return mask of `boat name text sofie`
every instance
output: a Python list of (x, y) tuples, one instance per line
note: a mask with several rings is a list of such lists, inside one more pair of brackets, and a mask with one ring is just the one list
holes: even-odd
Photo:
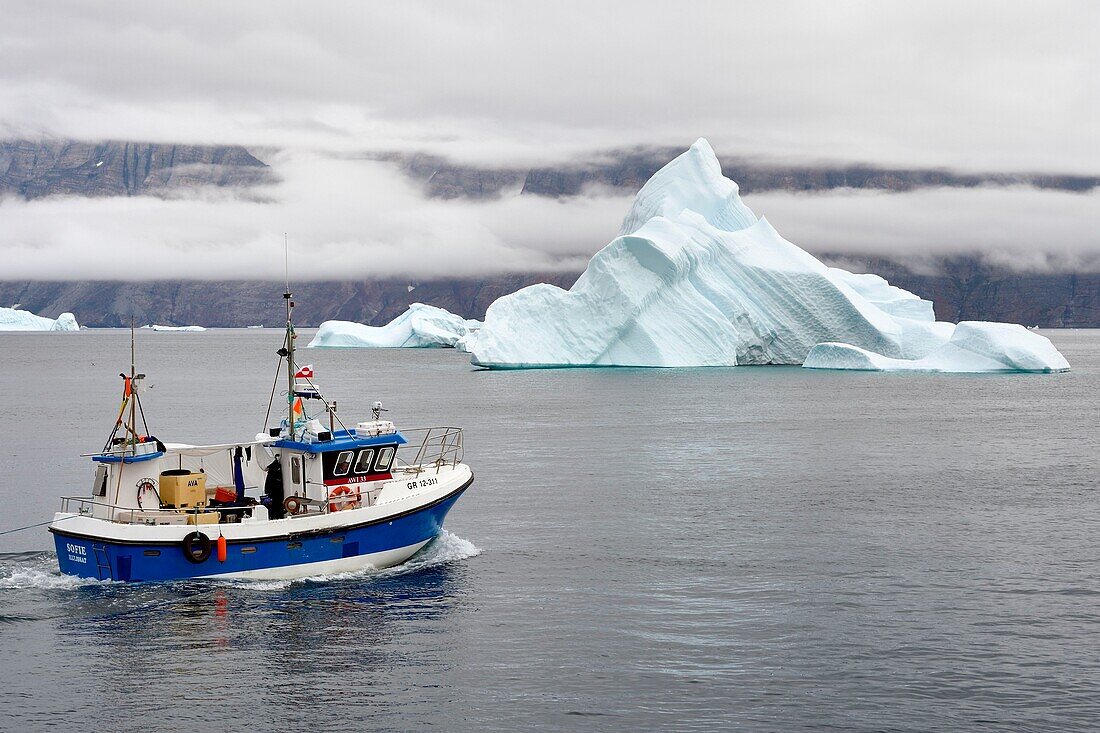
[(86, 553), (86, 547), (84, 546), (70, 543), (66, 543), (66, 547), (69, 560), (73, 562), (83, 563), (87, 564)]

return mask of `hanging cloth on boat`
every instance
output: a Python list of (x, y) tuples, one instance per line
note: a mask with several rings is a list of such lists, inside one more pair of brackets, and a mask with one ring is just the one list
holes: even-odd
[(233, 479), (236, 490), (236, 500), (238, 504), (243, 504), (245, 497), (245, 486), (242, 468), (242, 457), (243, 451), (241, 447), (237, 446), (234, 451), (233, 456)]

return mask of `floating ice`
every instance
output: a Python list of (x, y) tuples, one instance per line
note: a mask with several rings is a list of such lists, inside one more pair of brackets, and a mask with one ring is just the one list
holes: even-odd
[(36, 315), (28, 311), (12, 308), (0, 307), (0, 331), (79, 331), (79, 326), (74, 315), (68, 312), (61, 314), (56, 320)]
[(803, 366), (807, 368), (877, 371), (909, 371), (962, 373), (973, 372), (1056, 372), (1069, 370), (1070, 365), (1047, 338), (1016, 324), (977, 322), (961, 322), (956, 326), (950, 339), (924, 357), (916, 360), (893, 359), (848, 344), (826, 343), (815, 345), (811, 350)]
[(406, 311), (384, 326), (374, 327), (347, 321), (324, 321), (308, 347), (422, 348), (429, 347), (454, 347), (459, 340), (482, 326), (478, 321), (464, 319), (443, 309), (419, 303), (412, 303)]
[(142, 326), (143, 329), (150, 329), (154, 331), (175, 332), (202, 332), (208, 329), (204, 327), (195, 325), (181, 326), (171, 326), (165, 325), (153, 324), (151, 325)]
[(874, 275), (859, 275), (827, 266), (784, 238), (763, 218), (757, 219), (739, 198), (736, 183), (724, 177), (709, 144), (702, 139), (659, 171), (642, 187), (624, 221), (618, 237), (597, 253), (569, 292), (548, 284), (533, 285), (493, 302), (480, 333), (462, 343), (475, 365), (497, 368), (580, 366), (723, 366), (765, 364), (802, 364), (815, 344), (836, 341), (897, 360), (919, 360), (946, 344), (956, 329), (952, 323), (936, 323), (931, 303)]

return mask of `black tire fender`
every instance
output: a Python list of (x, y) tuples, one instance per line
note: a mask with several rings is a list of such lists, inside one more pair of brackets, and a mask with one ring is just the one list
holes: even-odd
[(211, 556), (212, 550), (212, 543), (209, 537), (202, 532), (192, 531), (183, 538), (182, 543), (182, 548), (185, 558), (195, 564), (200, 564), (204, 562)]

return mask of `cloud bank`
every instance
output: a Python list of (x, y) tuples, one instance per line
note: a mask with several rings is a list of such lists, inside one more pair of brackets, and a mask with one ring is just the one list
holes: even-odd
[[(282, 279), (282, 232), (289, 233), (295, 279), (335, 279), (472, 277), (497, 273), (583, 269), (591, 255), (614, 237), (631, 198), (606, 191), (559, 200), (532, 196), (511, 196), (487, 202), (430, 199), (390, 164), (305, 153), (283, 154), (273, 160), (284, 180), (245, 200), (215, 188), (199, 198), (160, 199), (152, 197), (8, 199), (0, 201), (0, 259), (4, 279)], [(839, 254), (885, 255), (918, 262), (945, 255), (978, 253), (998, 264), (1029, 270), (1096, 268), (1100, 263), (1100, 193), (1081, 194), (1020, 188), (952, 189), (897, 193), (842, 190), (821, 194), (763, 193), (744, 197), (757, 214), (766, 216), (786, 238), (811, 251)]]
[(726, 153), (995, 170), (1030, 170), (1096, 173), (1100, 150), (1092, 122), (1100, 116), (1100, 5), (1088, 0), (1036, 3), (1013, 0), (902, 2), (863, 0), (772, 2), (503, 2), (470, 3), (337, 1), (305, 4), (254, 0), (175, 3), (140, 0), (73, 0), (44, 3), (1, 1), (0, 129), (11, 134), (342, 149), (432, 149), (458, 160), (535, 161), (632, 144), (687, 146), (702, 133)]
[[(0, 136), (105, 139), (266, 146), (282, 152), (271, 161), (284, 181), (266, 191), (267, 204), (210, 191), (195, 199), (7, 200), (0, 202), (0, 279), (282, 278), (281, 233), (290, 233), (298, 276), (317, 279), (466, 276), (508, 271), (579, 268), (610, 239), (629, 203), (621, 196), (596, 193), (561, 201), (516, 196), (486, 203), (432, 201), (390, 167), (354, 159), (372, 151), (423, 151), (489, 166), (552, 164), (597, 151), (636, 145), (682, 147), (704, 134), (722, 154), (805, 162), (834, 160), (965, 170), (1100, 173), (1100, 73), (1100, 4), (1092, 2), (811, 2), (492, 2), (479, 4), (347, 2), (316, 3), (108, 0), (0, 1)], [(746, 199), (792, 241), (811, 250), (920, 257), (967, 252), (1028, 269), (1091, 267), (1100, 246), (1097, 196), (1023, 189), (951, 190), (890, 194), (839, 191), (815, 196), (764, 194)]]
[(0, 201), (0, 252), (2, 279), (283, 279), (283, 232), (288, 233), (296, 279), (361, 279), (375, 277), (463, 277), (514, 271), (582, 269), (595, 242), (613, 237), (625, 206), (621, 199), (597, 196), (558, 201), (537, 197), (508, 198), (482, 205), (429, 199), (392, 166), (378, 162), (336, 159), (325, 155), (299, 153), (274, 159), (283, 180), (245, 200), (215, 188), (202, 197), (162, 199), (153, 197), (6, 199)]

